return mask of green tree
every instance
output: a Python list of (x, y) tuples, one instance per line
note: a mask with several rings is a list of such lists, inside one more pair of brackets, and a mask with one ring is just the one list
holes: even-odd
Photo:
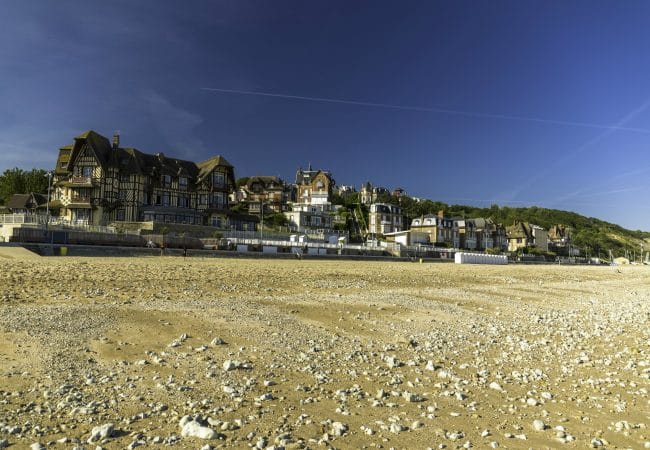
[(247, 204), (243, 202), (238, 202), (230, 205), (230, 210), (233, 212), (240, 214), (248, 214), (249, 209)]
[(33, 169), (30, 171), (25, 173), (25, 187), (26, 193), (32, 193), (30, 192), (45, 194), (47, 193), (48, 185), (48, 179), (47, 174), (48, 172), (42, 169)]
[(34, 169), (27, 171), (16, 167), (12, 169), (7, 169), (0, 177), (0, 204), (6, 204), (13, 194), (25, 194), (33, 192), (43, 194), (47, 194), (48, 183), (47, 172), (42, 169)]
[(288, 219), (284, 214), (280, 213), (271, 213), (264, 215), (264, 225), (278, 229), (279, 228), (288, 226)]
[(21, 169), (16, 168), (12, 169), (7, 169), (0, 177), (0, 203), (6, 204), (13, 194), (20, 193), (25, 193), (26, 188), (25, 183), (25, 172)]

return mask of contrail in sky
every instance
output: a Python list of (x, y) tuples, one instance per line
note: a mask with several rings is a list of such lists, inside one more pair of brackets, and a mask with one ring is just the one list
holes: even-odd
[[(593, 138), (574, 150), (562, 153), (562, 156), (553, 162), (553, 166), (547, 166), (545, 170), (541, 170), (512, 192), (512, 198), (514, 198), (522, 191), (533, 186), (539, 180), (556, 170), (555, 168), (567, 164), (569, 160), (593, 146), (597, 144), (616, 131), (626, 129), (622, 126), (644, 113), (650, 106), (650, 98), (626, 115), (610, 127), (606, 127), (606, 129)], [(560, 200), (565, 201), (575, 196), (575, 194), (566, 195)]]
[(512, 120), (569, 126), (592, 128), (614, 131), (627, 131), (648, 134), (650, 134), (650, 129), (618, 126), (611, 126), (589, 123), (557, 120), (522, 116), (474, 112), (430, 107), (425, 107), (379, 103), (342, 99), (301, 96), (257, 91), (226, 89), (202, 87), (201, 90), (212, 92), (280, 98), (306, 101), (331, 103), (353, 105), (391, 109), (409, 111), (413, 111), (469, 117), (476, 118), (484, 118), (504, 120)]

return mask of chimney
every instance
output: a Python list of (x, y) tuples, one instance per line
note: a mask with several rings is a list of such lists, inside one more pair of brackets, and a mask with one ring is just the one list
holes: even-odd
[(120, 139), (119, 130), (118, 130), (114, 132), (112, 139), (112, 147), (113, 149), (117, 149), (118, 148), (120, 143)]
[(444, 210), (439, 210), (437, 214), (438, 217), (440, 218), (444, 218)]

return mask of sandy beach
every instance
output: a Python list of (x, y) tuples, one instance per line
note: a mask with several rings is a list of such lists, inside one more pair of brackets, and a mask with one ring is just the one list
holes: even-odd
[(132, 258), (27, 258), (19, 252), (0, 257), (0, 447), (27, 448), (37, 443), (46, 448), (124, 448), (169, 446), (192, 449), (205, 448), (478, 448), (649, 448), (650, 308), (650, 269), (644, 267), (494, 266), (343, 261), (215, 259), (168, 257)]

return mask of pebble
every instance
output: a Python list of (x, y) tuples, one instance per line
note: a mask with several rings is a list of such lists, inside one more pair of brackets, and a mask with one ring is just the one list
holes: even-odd
[(331, 429), (330, 434), (331, 434), (338, 437), (342, 436), (346, 434), (348, 430), (348, 425), (341, 422), (333, 422), (331, 425)]
[(532, 424), (533, 429), (537, 431), (542, 431), (546, 428), (546, 424), (541, 420), (537, 419), (538, 420), (534, 420)]
[(186, 437), (195, 437), (201, 439), (215, 439), (218, 437), (218, 433), (212, 429), (208, 427), (202, 425), (194, 420), (190, 420), (182, 426), (181, 436)]
[(502, 386), (498, 383), (496, 382), (492, 382), (489, 384), (489, 388), (497, 391), (502, 392), (503, 390)]
[(94, 427), (91, 432), (90, 436), (87, 443), (92, 443), (92, 442), (105, 439), (110, 437), (114, 432), (114, 423), (107, 423), (100, 426)]
[(211, 342), (211, 345), (215, 346), (226, 345), (226, 343), (223, 339), (219, 337), (215, 337)]

